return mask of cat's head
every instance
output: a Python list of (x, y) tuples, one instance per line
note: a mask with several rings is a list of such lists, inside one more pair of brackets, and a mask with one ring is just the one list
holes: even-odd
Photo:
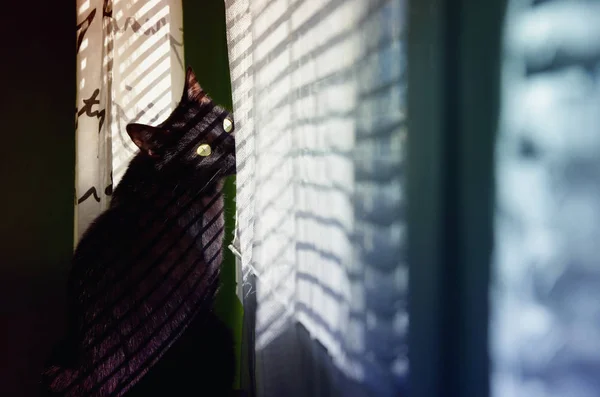
[(127, 125), (126, 130), (133, 142), (140, 148), (141, 156), (145, 156), (155, 163), (157, 169), (179, 172), (181, 176), (196, 177), (201, 180), (208, 178), (228, 176), (235, 173), (235, 128), (233, 118), (229, 111), (213, 103), (212, 99), (206, 94), (199, 84), (191, 68), (188, 67), (181, 101), (165, 121), (156, 126), (133, 123)]

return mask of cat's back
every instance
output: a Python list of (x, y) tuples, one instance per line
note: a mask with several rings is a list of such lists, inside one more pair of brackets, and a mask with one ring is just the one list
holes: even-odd
[(116, 207), (108, 209), (99, 215), (88, 227), (79, 240), (73, 255), (73, 260), (75, 263), (94, 259), (99, 260), (109, 247), (123, 247), (127, 246), (129, 242), (135, 238), (137, 226), (137, 221), (134, 213), (125, 210), (120, 207)]

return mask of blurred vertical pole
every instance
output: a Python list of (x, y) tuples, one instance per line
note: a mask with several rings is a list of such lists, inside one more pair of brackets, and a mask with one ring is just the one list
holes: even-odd
[(494, 191), (494, 148), (500, 104), (500, 72), (502, 60), (501, 41), (506, 0), (491, 0), (484, 2), (473, 0), (462, 0), (459, 40), (460, 52), (459, 77), (461, 93), (456, 98), (460, 100), (460, 148), (457, 160), (460, 172), (458, 186), (461, 218), (457, 232), (461, 237), (459, 248), (458, 290), (460, 294), (458, 301), (462, 312), (459, 333), (460, 340), (457, 360), (458, 368), (458, 396), (489, 396), (489, 378), (488, 327), (490, 313), (489, 306), (489, 276), (491, 264), (493, 237)]
[(410, 371), (409, 386), (411, 395), (422, 397), (448, 397), (487, 396), (489, 392), (487, 339), (489, 270), (490, 266), (493, 196), (493, 143), (498, 109), (501, 24), (504, 10), (504, 0), (492, 0), (484, 3), (475, 1), (421, 0), (410, 3), (408, 56), (409, 60), (408, 110), (409, 130), (408, 149), (409, 165), (408, 198), (410, 293)]
[(444, 275), (445, 262), (449, 259), (445, 251), (444, 236), (444, 182), (446, 178), (443, 172), (447, 161), (444, 151), (444, 139), (446, 131), (450, 128), (445, 101), (447, 97), (445, 83), (447, 79), (445, 68), (448, 63), (447, 47), (444, 30), (447, 23), (446, 16), (447, 0), (420, 0), (409, 2), (408, 33), (408, 139), (407, 143), (408, 171), (407, 191), (408, 201), (408, 226), (409, 300), (409, 392), (411, 396), (428, 397), (447, 396), (447, 382), (444, 376), (445, 347), (444, 338), (448, 334), (442, 314), (445, 310)]

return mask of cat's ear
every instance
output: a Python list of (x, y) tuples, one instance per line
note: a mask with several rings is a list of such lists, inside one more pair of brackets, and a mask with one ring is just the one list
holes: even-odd
[(139, 147), (141, 151), (152, 157), (158, 157), (158, 154), (163, 145), (166, 132), (159, 128), (137, 123), (131, 123), (126, 126), (126, 130), (132, 141)]
[(198, 82), (196, 77), (191, 67), (188, 66), (186, 72), (184, 92), (183, 94), (185, 99), (188, 101), (196, 101), (204, 103), (210, 102), (210, 98), (206, 94)]

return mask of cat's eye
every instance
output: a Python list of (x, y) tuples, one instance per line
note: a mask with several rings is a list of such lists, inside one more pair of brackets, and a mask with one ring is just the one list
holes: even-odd
[(223, 121), (223, 127), (224, 131), (228, 133), (232, 131), (233, 125), (233, 123), (227, 118), (226, 117)]
[(205, 157), (210, 155), (211, 153), (211, 149), (210, 145), (206, 144), (200, 144), (196, 150), (196, 153), (200, 156), (201, 156)]

